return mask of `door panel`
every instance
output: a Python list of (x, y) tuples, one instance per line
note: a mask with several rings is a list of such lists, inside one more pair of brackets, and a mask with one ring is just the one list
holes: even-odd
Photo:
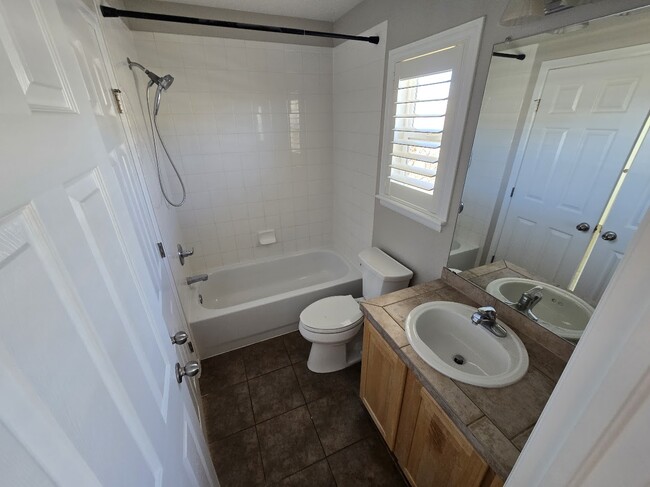
[(20, 1), (2, 0), (0, 4), (0, 39), (9, 58), (14, 72), (21, 86), (26, 102), (32, 111), (76, 112), (77, 110), (59, 55), (51, 34), (51, 28), (46, 19), (51, 6), (39, 0)]
[(646, 68), (650, 60), (650, 55), (626, 55), (613, 51), (611, 59), (597, 62), (577, 61), (574, 66), (542, 68), (536, 91), (541, 100), (522, 153), (513, 197), (510, 201), (495, 257), (511, 261), (561, 286), (568, 284), (589, 242), (590, 234), (575, 230), (577, 223), (587, 222), (594, 228), (604, 208), (647, 111), (650, 98), (650, 73)]
[(140, 248), (143, 249), (149, 275), (159, 302), (162, 300), (160, 283), (163, 278), (161, 259), (155, 243), (155, 231), (150, 217), (146, 212), (146, 204), (145, 197), (134, 170), (134, 164), (125, 145), (121, 145), (110, 153), (112, 167), (118, 180), (119, 186), (124, 189), (122, 196), (126, 201), (129, 214), (135, 225)]
[[(0, 300), (3, 311), (2, 341), (3, 347), (2, 360), (16, 373), (4, 378), (25, 394), (34, 395), (45, 404), (52, 421), (74, 445), (78, 455), (103, 485), (160, 485), (162, 463), (151, 443), (132, 414), (128, 398), (103, 347), (81, 298), (72, 285), (72, 278), (63, 270), (60, 258), (49, 249), (48, 238), (37, 215), (30, 207), (17, 214), (4, 219), (0, 227), (2, 261), (0, 265)], [(1, 408), (11, 411), (12, 405), (3, 399)], [(57, 448), (55, 436), (50, 448)], [(18, 426), (5, 423), (6, 428)], [(115, 463), (120, 465), (119, 469), (112, 468)]]
[[(106, 298), (110, 298), (118, 316), (113, 317), (113, 327), (101, 327), (106, 335), (103, 341), (115, 344), (123, 355), (130, 350), (153, 397), (153, 403), (163, 414), (161, 419), (165, 421), (168, 407), (169, 385), (172, 365), (169, 354), (165, 350), (155, 318), (149, 314), (144, 293), (137, 285), (134, 270), (125, 253), (127, 248), (120, 238), (112, 216), (114, 213), (101, 189), (98, 172), (94, 171), (65, 188), (81, 228), (85, 242), (93, 255), (83, 255), (80, 250), (72, 256), (74, 260), (68, 263), (69, 267), (80, 267), (79, 279), (90, 280), (89, 271), (97, 274), (90, 287), (93, 296), (101, 289)], [(136, 387), (131, 393), (142, 397), (145, 390)], [(137, 247), (131, 247), (129, 252), (137, 252)], [(128, 374), (130, 370), (120, 370), (124, 374)], [(102, 288), (102, 284), (106, 286), (105, 293)], [(139, 403), (146, 398), (140, 397)], [(116, 366), (124, 362), (120, 360)], [(87, 300), (93, 299), (92, 294)]]

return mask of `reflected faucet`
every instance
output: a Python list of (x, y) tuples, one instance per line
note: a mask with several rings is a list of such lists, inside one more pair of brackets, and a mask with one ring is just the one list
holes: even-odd
[(514, 308), (522, 312), (528, 316), (535, 321), (539, 321), (538, 320), (537, 316), (532, 313), (532, 309), (543, 299), (543, 288), (540, 286), (536, 286), (525, 292), (523, 292), (517, 303), (514, 304)]
[(209, 274), (198, 274), (200, 275), (191, 276), (186, 279), (187, 284), (190, 285), (203, 281), (207, 281), (209, 276), (207, 275)]
[(475, 325), (481, 325), (497, 337), (504, 338), (507, 334), (506, 330), (496, 322), (496, 311), (494, 307), (490, 306), (486, 306), (482, 307), (479, 307), (476, 312), (472, 313), (471, 320)]

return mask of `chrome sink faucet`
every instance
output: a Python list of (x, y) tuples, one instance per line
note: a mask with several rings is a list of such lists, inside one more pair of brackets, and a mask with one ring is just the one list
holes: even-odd
[(202, 281), (207, 281), (208, 279), (208, 274), (198, 274), (200, 275), (191, 276), (186, 279), (187, 284), (190, 285)]
[(522, 312), (531, 318), (535, 321), (538, 321), (538, 318), (532, 313), (532, 309), (543, 299), (543, 288), (540, 286), (536, 286), (527, 291), (523, 292), (517, 303), (514, 304), (514, 308)]
[(471, 320), (475, 325), (481, 325), (497, 337), (504, 338), (507, 334), (506, 330), (496, 322), (496, 311), (494, 307), (490, 306), (486, 306), (482, 307), (479, 307), (476, 312), (472, 313)]

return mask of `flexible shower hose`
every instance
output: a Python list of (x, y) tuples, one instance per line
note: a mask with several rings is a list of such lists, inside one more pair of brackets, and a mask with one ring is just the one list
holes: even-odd
[[(181, 207), (184, 203), (186, 199), (186, 189), (184, 183), (180, 174), (170, 155), (166, 146), (161, 136), (157, 123), (157, 114), (152, 115), (152, 111), (150, 105), (150, 100), (149, 93), (152, 83), (149, 83), (146, 90), (147, 108), (150, 124), (152, 128), (152, 140), (158, 178), (161, 191), (166, 201), (173, 207)], [(182, 189), (182, 198), (180, 202), (176, 203), (172, 201), (165, 190), (162, 178), (161, 166), (159, 160), (156, 141), (156, 135), (177, 177)]]

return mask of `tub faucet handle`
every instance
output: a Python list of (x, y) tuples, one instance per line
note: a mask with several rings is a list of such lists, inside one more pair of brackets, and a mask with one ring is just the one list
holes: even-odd
[(177, 250), (179, 258), (181, 265), (184, 265), (185, 259), (187, 257), (191, 257), (194, 253), (194, 248), (193, 248), (189, 250), (184, 250), (181, 244), (177, 244)]

